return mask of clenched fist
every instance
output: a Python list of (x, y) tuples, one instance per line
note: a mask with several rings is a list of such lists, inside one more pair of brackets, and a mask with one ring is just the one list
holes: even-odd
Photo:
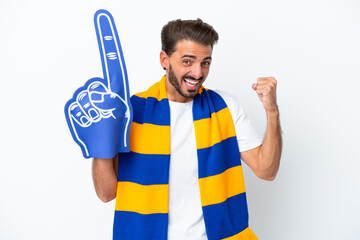
[(277, 112), (278, 108), (276, 100), (276, 90), (277, 82), (275, 78), (273, 77), (259, 77), (258, 79), (257, 77), (257, 82), (252, 85), (253, 90), (255, 90), (260, 100), (261, 101), (266, 112)]

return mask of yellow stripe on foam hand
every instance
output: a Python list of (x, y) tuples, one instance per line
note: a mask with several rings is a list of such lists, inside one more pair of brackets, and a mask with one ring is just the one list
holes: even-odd
[(245, 186), (243, 178), (242, 166), (240, 165), (228, 169), (220, 174), (199, 179), (199, 183), (201, 199), (202, 206), (206, 206), (215, 204), (223, 202), (227, 199), (231, 197), (245, 192)]
[(141, 124), (133, 122), (130, 129), (130, 151), (143, 154), (170, 154), (170, 126), (157, 125), (146, 123)]
[(168, 184), (145, 185), (129, 182), (118, 182), (117, 191), (117, 195), (115, 209), (117, 211), (125, 211), (136, 212), (141, 214), (164, 213), (168, 213)]
[[(196, 139), (197, 149), (201, 149), (210, 147), (219, 142), (228, 138), (236, 135), (235, 132), (234, 126), (232, 123), (232, 118), (229, 110), (227, 107), (217, 112), (211, 114), (211, 118), (207, 118), (194, 121), (194, 123), (196, 134)], [(230, 123), (223, 126), (218, 126), (219, 123), (224, 123), (228, 122)]]

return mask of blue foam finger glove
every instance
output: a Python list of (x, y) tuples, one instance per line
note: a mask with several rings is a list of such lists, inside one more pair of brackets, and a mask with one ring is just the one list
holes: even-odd
[(129, 141), (129, 133), (133, 115), (131, 106), (127, 73), (124, 59), (119, 39), (113, 18), (109, 12), (105, 10), (99, 10), (95, 13), (94, 20), (97, 38), (100, 52), (104, 78), (93, 78), (87, 81), (85, 85), (76, 90), (72, 98), (65, 104), (65, 114), (68, 126), (74, 140), (81, 148), (85, 158), (97, 157), (98, 158), (109, 158), (114, 157), (118, 152), (130, 152)]

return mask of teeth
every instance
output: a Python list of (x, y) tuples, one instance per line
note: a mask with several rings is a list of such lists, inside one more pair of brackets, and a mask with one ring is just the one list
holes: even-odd
[(194, 86), (199, 82), (195, 80), (186, 79), (183, 80), (190, 85)]

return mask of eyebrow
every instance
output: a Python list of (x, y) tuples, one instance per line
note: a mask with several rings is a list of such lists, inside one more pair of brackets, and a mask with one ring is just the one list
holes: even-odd
[[(189, 58), (196, 59), (196, 56), (190, 55), (184, 55), (180, 58), (187, 58), (188, 57)], [(212, 60), (212, 59), (210, 56), (203, 59), (204, 60)]]

